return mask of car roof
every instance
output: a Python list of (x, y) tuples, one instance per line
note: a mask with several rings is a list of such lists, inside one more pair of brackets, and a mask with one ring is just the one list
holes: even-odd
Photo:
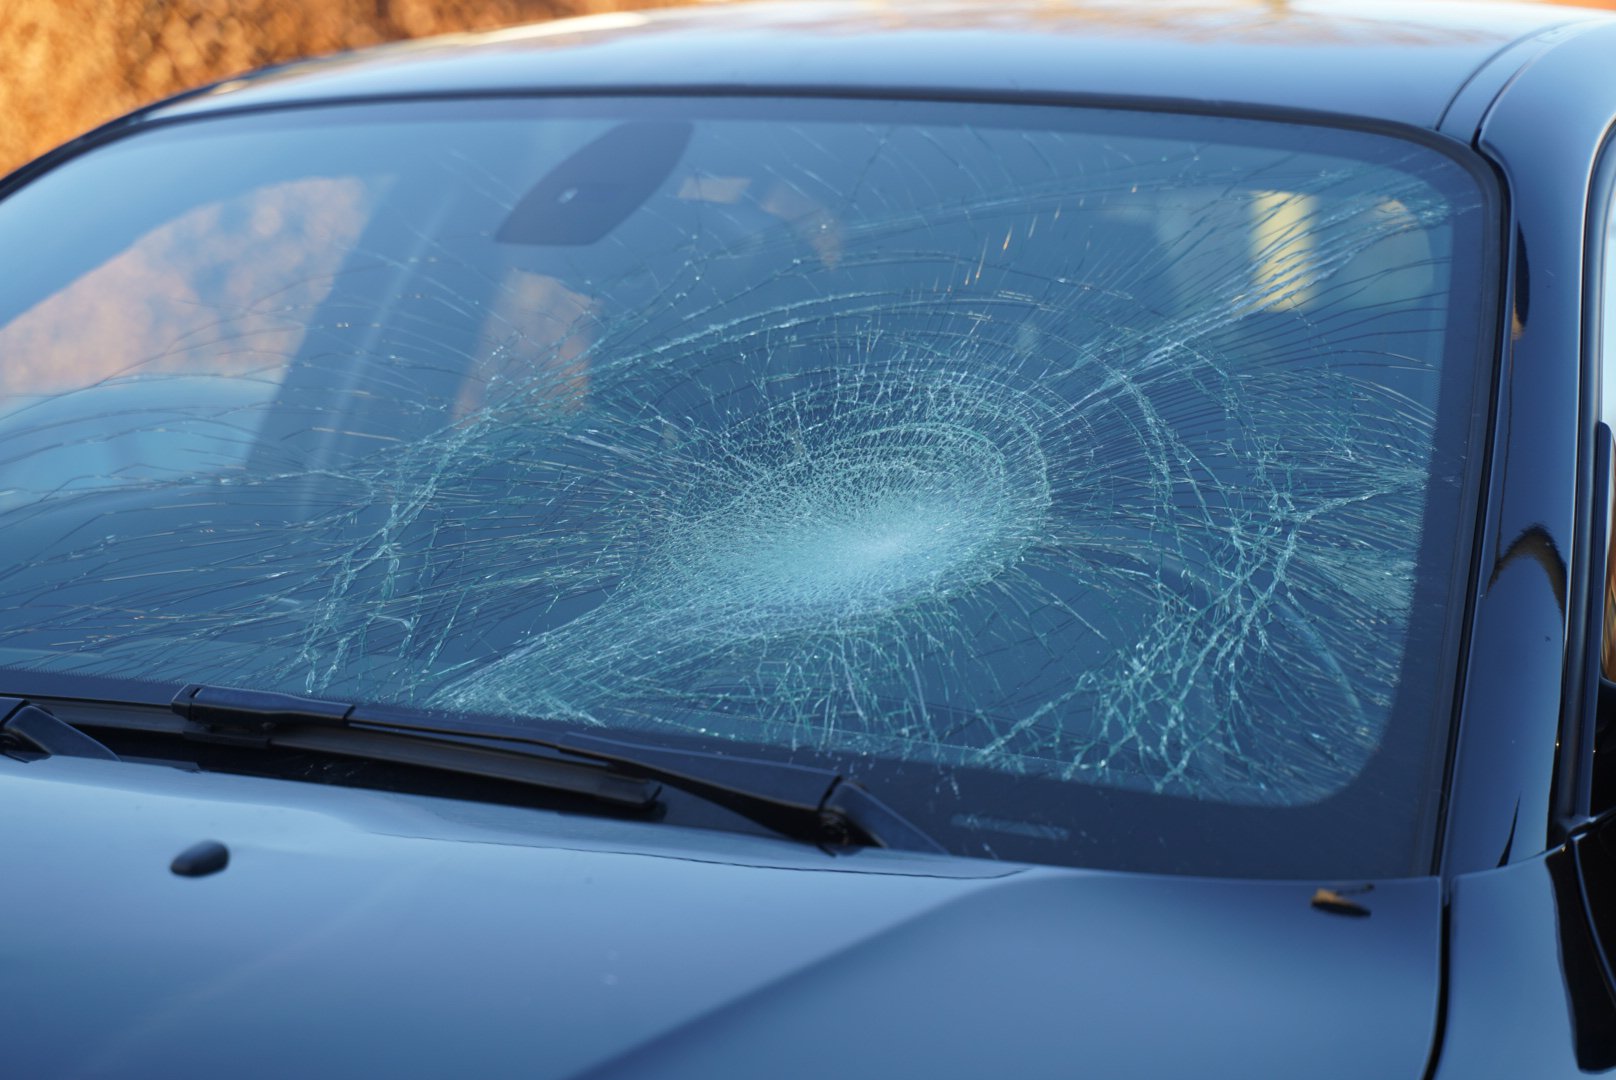
[(946, 0), (923, 4), (875, 0), (801, 0), (785, 3), (715, 4), (645, 13), (622, 12), (479, 34), (451, 35), (293, 64), (223, 83), (153, 110), (159, 116), (329, 100), (455, 93), (659, 90), (720, 91), (804, 91), (973, 97), (998, 95), (1186, 101), (1239, 108), (1295, 108), (1433, 128), (1465, 82), (1508, 46), (1576, 24), (1610, 20), (1612, 15), (1583, 9), (1521, 4), (1287, 2), (1282, 0), (1172, 0), (1150, 3), (1097, 0)]

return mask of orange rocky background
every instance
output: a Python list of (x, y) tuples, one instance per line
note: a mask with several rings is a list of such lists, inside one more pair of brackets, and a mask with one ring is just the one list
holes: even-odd
[(264, 65), (390, 41), (463, 30), (489, 29), (557, 17), (666, 5), (674, 0), (0, 0), (0, 175), (93, 126), (155, 99)]

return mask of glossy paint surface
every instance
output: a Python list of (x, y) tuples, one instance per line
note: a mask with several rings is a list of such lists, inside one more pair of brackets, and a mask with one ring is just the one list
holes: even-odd
[(1594, 158), (1616, 103), (1606, 63), (1616, 45), (1616, 27), (1602, 27), (1561, 44), (1519, 75), (1485, 120), (1480, 147), (1503, 170), (1511, 195), (1506, 339), (1496, 400), (1492, 471), (1484, 516), (1469, 668), (1450, 802), (1446, 866), (1459, 874), (1542, 853), (1548, 846), (1556, 743), (1564, 711), (1569, 725), (1580, 706), (1565, 688), (1582, 636), (1581, 605), (1568, 603), (1568, 591), (1587, 577), (1572, 562), (1586, 557), (1586, 517), (1579, 518), (1578, 497), (1586, 498), (1591, 461), (1580, 448), (1592, 445), (1593, 402), (1580, 389), (1589, 375), (1578, 360), (1582, 350), (1583, 225)]
[(1450, 917), (1446, 1023), (1436, 1080), (1475, 1077), (1530, 1077), (1554, 1080), (1606, 1072), (1616, 1065), (1611, 1049), (1616, 1020), (1600, 976), (1570, 855), (1564, 850), (1494, 870), (1460, 877), (1453, 882)]
[[(1437, 883), (1239, 883), (1053, 870), (874, 851), (839, 857), (784, 842), (128, 764), (56, 758), (24, 764), (0, 757), (0, 782), (12, 822), (0, 903), (15, 928), (0, 951), (8, 1004), (0, 1023), (12, 1075), (353, 1076), (808, 1075), (1067, 1076), (1076, 1061), (1107, 1075), (1188, 1075), (1210, 1056), (1238, 1075), (1420, 1076), (1437, 1003)], [(169, 861), (204, 838), (229, 847), (228, 867), (205, 877), (177, 877)], [(1370, 917), (1334, 915), (1309, 904), (1319, 884), (1349, 891)]]

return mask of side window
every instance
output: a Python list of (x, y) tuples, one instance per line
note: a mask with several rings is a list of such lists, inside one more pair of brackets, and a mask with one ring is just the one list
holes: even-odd
[[(1601, 246), (1603, 254), (1600, 276), (1600, 356), (1602, 393), (1601, 414), (1606, 423), (1616, 426), (1616, 168), (1607, 167), (1602, 171), (1608, 190), (1604, 199), (1605, 221)], [(1611, 662), (1612, 656), (1607, 652), (1604, 667), (1607, 673), (1616, 672)], [(1616, 142), (1605, 156), (1616, 157)]]
[[(1601, 258), (1596, 295), (1590, 299), (1599, 306), (1598, 360), (1600, 380), (1599, 419), (1616, 433), (1616, 190), (1607, 190), (1602, 200), (1605, 211), (1605, 220), (1599, 245)], [(1603, 678), (1616, 681), (1616, 527), (1610, 533), (1605, 580), (1601, 666)], [(1616, 188), (1616, 170), (1608, 166), (1601, 170), (1607, 189)], [(1606, 152), (1607, 159), (1616, 155)], [(1611, 509), (1616, 515), (1616, 503)]]
[(1616, 376), (1616, 169), (1606, 169), (1606, 176), (1612, 190), (1606, 200), (1606, 218), (1603, 242), (1603, 265), (1601, 274), (1602, 310), (1601, 321), (1601, 361), (1604, 371), (1605, 417), (1616, 422)]
[[(1608, 814), (1616, 805), (1616, 665), (1616, 543), (1607, 547), (1600, 665), (1602, 677), (1595, 744), (1591, 812), (1607, 819), (1594, 829), (1572, 838), (1570, 848), (1577, 878), (1571, 885), (1581, 896), (1591, 940), (1583, 944), (1577, 920), (1563, 918), (1563, 963), (1569, 980), (1582, 983), (1584, 990), (1572, 994), (1578, 1061), (1585, 1070), (1606, 1069), (1616, 1065), (1616, 1040), (1611, 1037), (1616, 996), (1616, 817)], [(1604, 218), (1596, 237), (1596, 254), (1589, 285), (1589, 300), (1597, 314), (1595, 346), (1600, 380), (1599, 420), (1616, 430), (1616, 149), (1616, 143), (1607, 144), (1592, 205)], [(1612, 520), (1608, 536), (1616, 540), (1616, 520)]]
[[(1616, 433), (1616, 159), (1615, 144), (1609, 144), (1604, 155), (1605, 163), (1597, 174), (1604, 190), (1595, 194), (1594, 207), (1603, 207), (1604, 221), (1596, 247), (1598, 263), (1589, 301), (1598, 306), (1597, 341), (1600, 390), (1599, 419)], [(1598, 726), (1595, 745), (1593, 805), (1591, 809), (1596, 815), (1616, 807), (1616, 707), (1616, 686), (1610, 685), (1616, 681), (1616, 497), (1609, 502), (1612, 518), (1608, 523), (1600, 666), (1604, 688), (1600, 693)]]

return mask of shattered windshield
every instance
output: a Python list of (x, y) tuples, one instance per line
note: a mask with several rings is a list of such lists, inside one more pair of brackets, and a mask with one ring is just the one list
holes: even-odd
[(1130, 863), (1084, 847), (1152, 838), (1164, 868), (1244, 866), (1226, 850), (1200, 862), (1183, 839), (1225, 820), (1256, 836), (1348, 817), (1332, 863), (1402, 874), (1428, 858), (1450, 670), (1444, 668), (1478, 367), (1484, 193), (1465, 167), (1425, 145), (1363, 132), (1204, 116), (960, 103), (616, 98), (342, 106), (191, 121), (136, 134), (71, 161), (0, 202), (0, 250), (27, 254), (0, 283), (0, 671), (13, 693), (36, 677), (237, 685), (729, 745), (887, 778), (884, 795), (960, 851), (1055, 862)]

